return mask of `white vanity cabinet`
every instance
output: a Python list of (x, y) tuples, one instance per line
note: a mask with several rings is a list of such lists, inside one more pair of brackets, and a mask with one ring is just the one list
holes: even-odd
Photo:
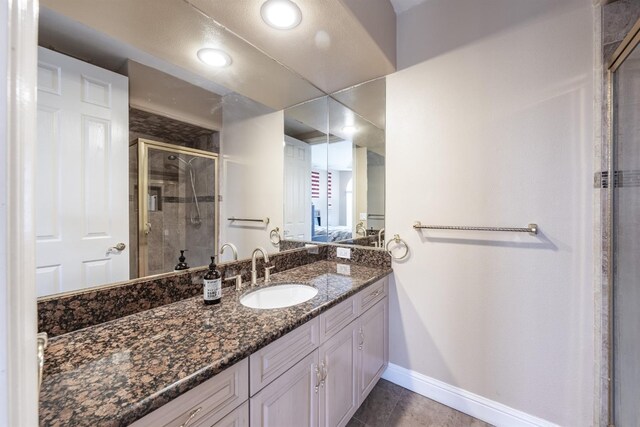
[[(252, 427), (285, 427), (289, 426), (330, 427), (345, 426), (380, 378), (388, 363), (388, 287), (386, 277), (339, 304), (251, 356), (250, 361), (251, 392), (250, 405), (250, 423)], [(267, 385), (264, 372), (271, 364), (273, 371), (280, 371), (285, 364), (293, 366)], [(293, 365), (296, 360), (291, 354), (299, 354), (303, 347), (307, 351), (318, 336), (319, 329), (319, 345), (312, 349), (310, 353)]]

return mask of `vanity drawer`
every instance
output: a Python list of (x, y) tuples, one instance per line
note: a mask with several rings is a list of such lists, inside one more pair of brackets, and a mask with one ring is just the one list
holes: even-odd
[(233, 410), (248, 399), (248, 359), (244, 359), (204, 383), (185, 393), (141, 419), (132, 424), (133, 427), (156, 427), (160, 426), (169, 427), (178, 427), (183, 425), (191, 418), (189, 425), (200, 425), (201, 422), (210, 426), (222, 419)]
[(265, 386), (282, 374), (319, 346), (319, 318), (317, 317), (297, 328), (253, 354), (249, 356), (250, 364), (250, 395), (253, 396)]
[(388, 291), (387, 282), (388, 284), (387, 278), (384, 278), (373, 284), (361, 291), (356, 295), (358, 299), (358, 315), (362, 314), (370, 308), (374, 306), (377, 302), (381, 300), (387, 295)]
[(223, 419), (212, 424), (212, 420), (207, 419), (202, 421), (192, 427), (249, 427), (249, 401), (246, 401), (239, 407), (234, 410), (226, 416)]
[(358, 317), (358, 301), (355, 295), (348, 299), (342, 302), (320, 315), (320, 342), (323, 343), (328, 339), (340, 331)]

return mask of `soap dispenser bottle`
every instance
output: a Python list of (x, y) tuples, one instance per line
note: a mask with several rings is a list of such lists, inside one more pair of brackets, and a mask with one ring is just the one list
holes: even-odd
[(217, 270), (214, 256), (212, 256), (208, 271), (206, 273), (203, 280), (204, 286), (203, 292), (204, 302), (205, 305), (219, 304), (221, 301), (222, 290), (221, 292), (221, 273)]
[(175, 266), (174, 271), (178, 271), (185, 270), (189, 269), (189, 265), (186, 263), (186, 259), (184, 255), (185, 250), (180, 250), (180, 255), (178, 264)]

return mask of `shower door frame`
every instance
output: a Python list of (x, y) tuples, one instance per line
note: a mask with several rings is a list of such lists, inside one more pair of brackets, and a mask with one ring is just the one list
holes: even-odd
[(608, 119), (606, 134), (606, 144), (608, 151), (608, 155), (606, 159), (607, 181), (607, 190), (604, 196), (604, 216), (605, 222), (603, 229), (603, 259), (607, 260), (605, 265), (606, 271), (606, 286), (607, 314), (608, 322), (603, 342), (607, 342), (606, 361), (602, 361), (607, 365), (608, 377), (603, 383), (603, 394), (606, 394), (608, 402), (606, 418), (610, 427), (615, 427), (615, 388), (614, 345), (615, 341), (614, 320), (614, 267), (615, 263), (614, 244), (614, 210), (616, 177), (615, 176), (615, 156), (616, 152), (615, 129), (616, 112), (614, 106), (614, 97), (615, 73), (624, 62), (640, 43), (640, 18), (625, 37), (606, 63), (606, 112)]
[(148, 246), (147, 231), (148, 219), (149, 165), (148, 158), (149, 148), (177, 154), (183, 154), (212, 159), (214, 163), (214, 177), (215, 181), (214, 190), (214, 254), (217, 254), (218, 246), (220, 220), (219, 215), (219, 170), (218, 163), (219, 155), (216, 153), (143, 138), (137, 138), (138, 163), (138, 278), (148, 277)]

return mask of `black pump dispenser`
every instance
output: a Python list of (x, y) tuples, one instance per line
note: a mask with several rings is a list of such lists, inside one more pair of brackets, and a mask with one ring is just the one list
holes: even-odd
[(189, 265), (186, 263), (186, 259), (183, 253), (188, 250), (184, 250), (180, 250), (180, 255), (178, 264), (175, 266), (174, 271), (186, 270), (189, 269)]
[(212, 256), (208, 271), (206, 273), (203, 278), (203, 292), (204, 302), (206, 305), (219, 304), (221, 301), (222, 290), (221, 292), (221, 273), (217, 270), (215, 262), (215, 256)]

